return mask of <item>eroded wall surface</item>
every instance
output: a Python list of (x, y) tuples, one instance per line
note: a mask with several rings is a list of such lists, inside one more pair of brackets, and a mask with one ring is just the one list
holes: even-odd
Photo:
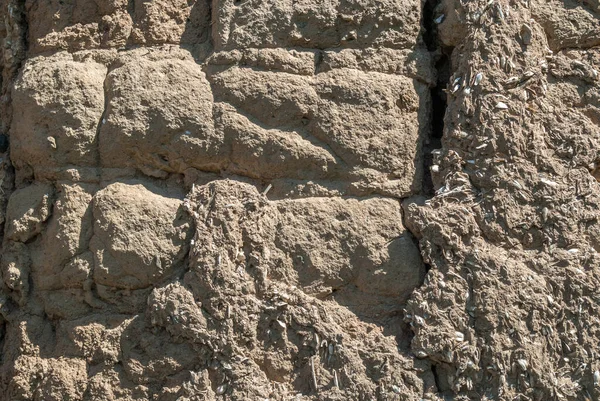
[[(600, 117), (600, 11), (598, 1), (572, 1), (473, 2), (445, 1), (439, 10), (448, 16), (438, 28), (444, 45), (454, 47), (442, 151), (437, 155), (432, 173), (437, 190), (428, 207), (407, 206), (407, 223), (420, 239), (424, 260), (432, 266), (422, 287), (414, 293), (407, 310), (413, 322), (412, 352), (434, 363), (439, 391), (472, 399), (533, 399), (595, 400), (600, 397), (599, 349), (600, 321), (598, 214), (600, 198), (599, 177)], [(462, 33), (460, 40), (449, 32)]]
[(598, 231), (600, 120), (600, 9), (597, 1), (503, 1), (331, 0), (325, 1), (189, 0), (5, 0), (1, 2), (3, 45), (0, 150), (0, 207), (3, 224), (0, 311), (0, 400), (287, 400), (554, 399), (585, 400), (599, 397)]

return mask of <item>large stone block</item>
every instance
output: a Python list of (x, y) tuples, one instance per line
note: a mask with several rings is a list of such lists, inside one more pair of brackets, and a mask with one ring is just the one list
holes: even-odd
[(337, 156), (344, 160), (350, 168), (367, 168), (386, 173), (390, 179), (404, 178), (403, 190), (410, 192), (415, 176), (421, 175), (420, 145), (428, 129), (427, 113), (423, 111), (429, 102), (429, 92), (427, 86), (417, 81), (400, 76), (372, 72), (365, 73), (350, 69), (336, 69), (329, 72), (317, 75), (317, 91), (321, 99), (314, 119), (309, 126), (313, 135), (330, 146)]
[(75, 62), (66, 57), (59, 56), (51, 58), (38, 58), (27, 61), (19, 78), (13, 87), (13, 123), (11, 127), (11, 155), (14, 165), (19, 169), (31, 168), (37, 173), (49, 168), (63, 168), (69, 166), (95, 166), (97, 162), (97, 131), (104, 109), (104, 90), (103, 86), (107, 70), (105, 66), (94, 62)]
[(132, 31), (133, 21), (128, 9), (128, 0), (53, 0), (45, 1), (27, 0), (26, 4), (27, 10), (31, 51), (35, 53), (59, 49), (78, 50), (105, 47), (121, 47), (125, 45)]
[(94, 235), (91, 240), (90, 248), (95, 254), (94, 275), (95, 282), (102, 285), (122, 289), (136, 289), (148, 287), (162, 279), (182, 264), (189, 248), (189, 239), (192, 228), (187, 214), (180, 208), (181, 200), (173, 197), (154, 187), (137, 183), (130, 184), (122, 183), (114, 183), (94, 195), (93, 213), (94, 217)]
[[(258, 178), (324, 179), (338, 181), (356, 181), (361, 191), (376, 191), (402, 197), (419, 191), (423, 171), (420, 150), (430, 127), (428, 108), (431, 100), (428, 85), (418, 80), (400, 75), (347, 68), (330, 68), (342, 64), (345, 59), (329, 54), (328, 59), (330, 69), (313, 77), (277, 71), (268, 71), (236, 65), (211, 73), (209, 77), (217, 101), (229, 104), (234, 107), (219, 106), (223, 111), (216, 128), (224, 131), (225, 142), (231, 150), (232, 171)], [(346, 54), (346, 58), (358, 58), (357, 54)], [(239, 55), (237, 63), (243, 63), (244, 56)]]
[(109, 73), (107, 83), (108, 103), (105, 118), (100, 129), (100, 153), (103, 167), (135, 167), (149, 175), (163, 177), (170, 172), (180, 172), (189, 167), (212, 170), (217, 169), (223, 162), (223, 139), (214, 131), (213, 116), (213, 100), (210, 86), (200, 66), (192, 61), (175, 59), (152, 60), (136, 58)]
[(66, 50), (72, 51), (105, 48), (122, 48), (134, 44), (156, 45), (161, 44), (181, 44), (188, 45), (202, 43), (208, 39), (210, 19), (210, 7), (208, 2), (203, 0), (108, 0), (56, 0), (42, 1), (28, 0), (26, 7), (28, 17), (31, 50), (34, 54), (47, 51)]
[(382, 46), (398, 48), (412, 47), (416, 44), (420, 26), (421, 5), (420, 1), (381, 0), (366, 2), (358, 0), (298, 1), (287, 0), (283, 1), (271, 0), (267, 1), (251, 0), (241, 2), (236, 0), (216, 0), (213, 4), (213, 35), (217, 49), (238, 49), (254, 47), (295, 47), (314, 48), (357, 47)]
[(397, 201), (381, 198), (359, 199), (330, 198), (316, 199), (281, 201), (274, 204), (281, 217), (277, 223), (272, 265), (273, 275), (293, 278), (292, 282), (310, 291), (327, 290), (342, 291), (355, 287), (347, 292), (355, 292), (354, 297), (360, 298), (362, 293), (405, 300), (418, 284), (424, 272), (418, 249), (402, 225), (400, 205)]

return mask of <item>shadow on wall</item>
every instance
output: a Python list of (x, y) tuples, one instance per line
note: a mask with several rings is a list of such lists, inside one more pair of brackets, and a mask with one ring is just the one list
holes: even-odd
[(565, 0), (562, 2), (565, 9), (573, 9), (581, 7), (583, 2), (584, 7), (582, 7), (591, 13), (593, 17), (600, 18), (600, 4), (600, 0), (587, 0), (577, 1), (569, 0)]
[(212, 28), (211, 17), (212, 0), (196, 0), (191, 10), (189, 15), (186, 19), (185, 28), (180, 41), (181, 46), (185, 48), (191, 45), (198, 45), (210, 41), (212, 36), (211, 33)]

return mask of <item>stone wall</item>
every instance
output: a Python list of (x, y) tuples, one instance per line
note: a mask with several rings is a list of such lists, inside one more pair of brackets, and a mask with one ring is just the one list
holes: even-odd
[(0, 119), (0, 221), (3, 225), (0, 271), (0, 399), (15, 400), (374, 400), (469, 399), (590, 400), (599, 398), (599, 305), (600, 103), (600, 8), (597, 0), (399, 1), (325, 0), (320, 2), (259, 0), (1, 0), (2, 41)]

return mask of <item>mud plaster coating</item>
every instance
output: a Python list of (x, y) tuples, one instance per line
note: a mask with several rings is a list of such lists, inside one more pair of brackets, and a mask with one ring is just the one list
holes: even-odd
[(314, 2), (270, 1), (28, 1), (1, 1), (3, 28), (2, 128), (11, 145), (2, 158), (2, 213), (4, 220), (2, 256), (0, 395), (11, 400), (319, 400), (516, 399), (597, 399), (598, 343), (598, 208), (600, 24), (598, 2), (497, 2), (341, 1)]

